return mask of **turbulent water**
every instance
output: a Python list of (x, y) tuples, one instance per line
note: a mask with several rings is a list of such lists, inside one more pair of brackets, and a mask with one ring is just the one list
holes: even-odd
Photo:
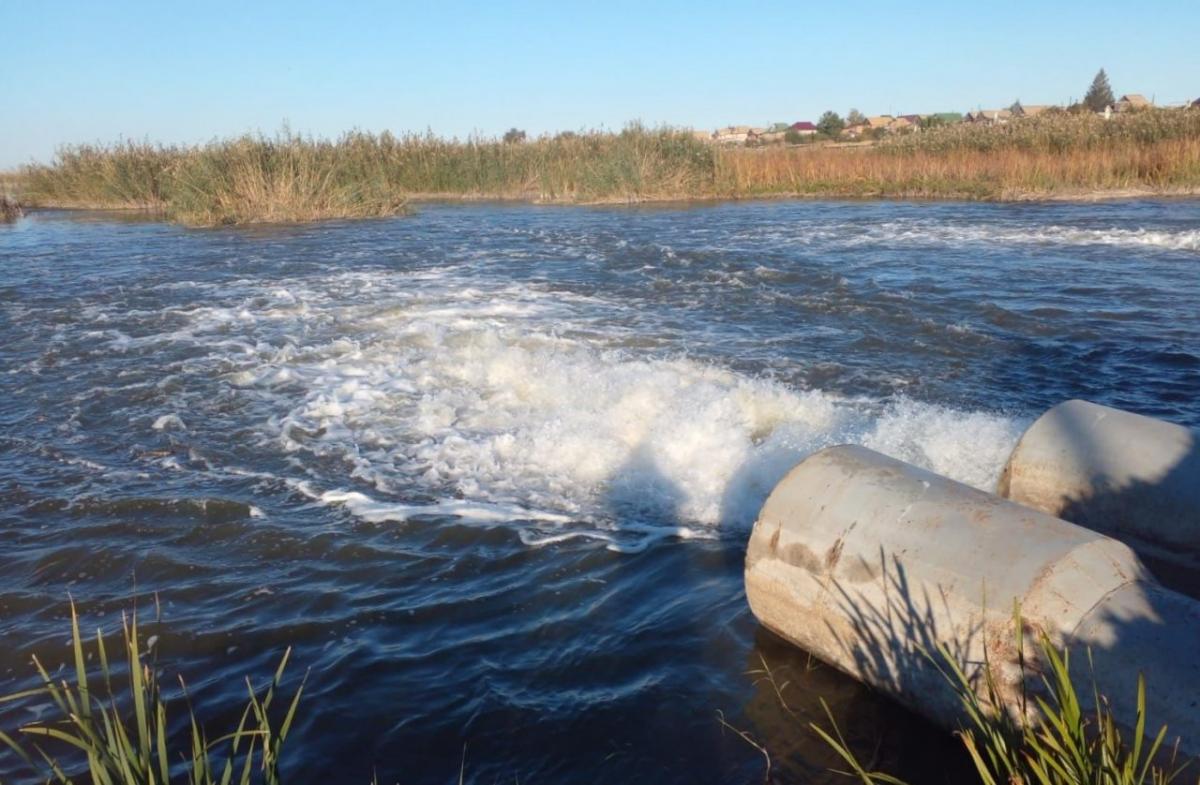
[[(53, 667), (67, 660), (66, 596), (76, 597), (88, 625), (115, 629), (132, 596), (157, 597), (163, 620), (150, 625), (162, 666), (186, 674), (202, 707), (240, 701), (243, 675), (267, 674), (287, 644), (311, 676), (290, 759), (295, 782), (427, 782), (472, 781), (747, 781), (761, 778), (763, 755), (717, 719), (719, 715), (770, 749), (778, 779), (810, 782), (833, 759), (803, 730), (825, 697), (859, 738), (883, 737), (881, 756), (924, 777), (920, 763), (944, 738), (756, 628), (741, 591), (741, 557), (750, 523), (774, 483), (801, 458), (825, 446), (852, 441), (989, 490), (1021, 429), (1046, 406), (1077, 396), (1200, 425), (1200, 205), (1183, 201), (1037, 205), (770, 203), (640, 210), (494, 206), (429, 206), (398, 220), (246, 230), (188, 230), (157, 223), (41, 212), (0, 232), (0, 693), (26, 686), (33, 651)], [(0, 713), (5, 731), (47, 709), (34, 702)], [(759, 671), (766, 665), (788, 682), (790, 714)]]

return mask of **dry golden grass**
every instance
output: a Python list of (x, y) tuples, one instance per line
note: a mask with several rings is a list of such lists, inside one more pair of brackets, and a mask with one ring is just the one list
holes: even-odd
[(82, 145), (63, 148), (52, 163), (23, 168), (20, 197), (34, 206), (155, 209), (180, 222), (202, 225), (368, 217), (401, 213), (410, 198), (495, 198), (580, 203), (790, 196), (1006, 199), (1068, 197), (1111, 192), (1200, 193), (1200, 110), (1154, 110), (1107, 120), (1091, 115), (1062, 115), (1030, 119), (996, 127), (956, 126), (896, 137), (874, 146), (812, 145), (760, 148), (717, 148), (679, 130), (631, 126), (618, 133), (567, 133), (520, 143), (474, 138), (464, 141), (353, 132), (334, 141), (314, 140), (285, 131), (273, 137), (249, 136), (192, 147), (178, 147), (129, 142), (106, 146)]
[(918, 150), (898, 152), (884, 148), (785, 148), (728, 151), (719, 155), (717, 181), (721, 192), (730, 196), (783, 195), (844, 196), (877, 196), (925, 198), (1012, 199), (1080, 195), (1092, 192), (1142, 190), (1164, 193), (1183, 193), (1200, 189), (1200, 138), (1143, 143), (1128, 143), (1095, 149), (1079, 149), (1061, 153), (1037, 150), (1005, 149), (988, 151), (961, 149), (933, 152)]
[(25, 167), (22, 197), (38, 207), (155, 209), (187, 224), (280, 222), (389, 215), (403, 210), (410, 194), (469, 198), (480, 197), (580, 202), (597, 201), (630, 201), (712, 195), (713, 149), (680, 131), (633, 126), (619, 133), (564, 134), (527, 143), (509, 144), (492, 140), (447, 141), (430, 136), (350, 133), (333, 142), (300, 137), (285, 131), (273, 137), (251, 136), (194, 147), (166, 147), (133, 142), (107, 146), (80, 145), (62, 149), (51, 164)]

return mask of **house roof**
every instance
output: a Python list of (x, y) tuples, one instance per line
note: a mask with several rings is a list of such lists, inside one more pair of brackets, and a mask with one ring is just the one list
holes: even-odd
[(1052, 108), (1052, 105), (1027, 105), (1021, 104), (1021, 113), (1025, 116), (1035, 116), (1044, 112)]
[(1148, 107), (1152, 104), (1142, 94), (1126, 94), (1121, 97), (1117, 103), (1123, 103), (1136, 108), (1143, 108)]
[(908, 114), (906, 115), (901, 115), (896, 119), (902, 119), (912, 124), (918, 124), (922, 121), (923, 117), (917, 114)]
[(801, 121), (793, 123), (790, 127), (791, 130), (800, 131), (815, 131), (819, 130), (815, 124), (809, 121)]
[(891, 115), (883, 115), (881, 116), (876, 116), (868, 117), (865, 124), (869, 127), (884, 127), (891, 123), (894, 119)]

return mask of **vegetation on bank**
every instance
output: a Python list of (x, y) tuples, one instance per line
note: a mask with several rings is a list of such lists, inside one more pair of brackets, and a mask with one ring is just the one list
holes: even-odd
[(721, 179), (728, 191), (738, 195), (884, 196), (930, 198), (1012, 199), (1088, 195), (1094, 192), (1140, 190), (1162, 193), (1192, 193), (1200, 191), (1200, 110), (1154, 110), (1115, 116), (1109, 120), (1089, 114), (1039, 116), (993, 126), (958, 124), (895, 136), (871, 147), (766, 148), (754, 151), (734, 151), (721, 157)]
[(62, 148), (51, 164), (26, 166), (23, 199), (36, 206), (151, 209), (188, 224), (250, 223), (381, 216), (403, 212), (410, 195), (578, 202), (670, 199), (712, 195), (715, 150), (680, 131), (632, 126), (619, 133), (567, 133), (530, 142), (485, 140), (449, 141), (433, 137), (351, 132), (334, 141), (315, 140), (285, 131), (273, 137), (250, 136), (193, 147), (167, 146), (129, 142), (112, 145), (79, 145)]
[(333, 142), (282, 132), (274, 136), (247, 136), (195, 146), (166, 146), (140, 142), (63, 147), (51, 163), (29, 165), (21, 171), (21, 201), (36, 207), (152, 209), (183, 223), (201, 225), (383, 216), (402, 212), (411, 198), (497, 198), (569, 203), (620, 202), (782, 196), (1010, 199), (1084, 195), (1094, 191), (1137, 190), (1164, 193), (1200, 192), (1200, 110), (1147, 110), (1107, 119), (1089, 114), (1060, 114), (1027, 118), (997, 126), (955, 125), (899, 136), (871, 146), (802, 145), (754, 149), (717, 147), (681, 130), (632, 125), (620, 132), (564, 133), (528, 141), (512, 131), (503, 139), (444, 140), (430, 135), (348, 133)]
[(16, 195), (18, 188), (19, 178), (12, 175), (0, 172), (0, 223), (14, 221), (24, 213)]
[(0, 193), (0, 222), (9, 222), (14, 221), (22, 215), (23, 211), (18, 201), (13, 197)]

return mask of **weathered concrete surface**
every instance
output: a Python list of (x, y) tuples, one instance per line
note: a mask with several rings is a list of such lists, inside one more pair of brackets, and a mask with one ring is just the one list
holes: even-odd
[[(993, 666), (1008, 711), (1017, 713), (1023, 678), (1016, 659), (1013, 608), (1019, 602), (1027, 636), (1043, 630), (1057, 643), (1093, 649), (1096, 671), (1118, 717), (1133, 721), (1136, 678), (1140, 668), (1148, 675), (1149, 726), (1156, 730), (1164, 722), (1188, 744), (1200, 743), (1200, 604), (1157, 585), (1130, 549), (1118, 541), (862, 448), (842, 445), (808, 457), (777, 485), (763, 507), (750, 539), (746, 561), (746, 593), (753, 612), (766, 627), (854, 677), (872, 685), (942, 725), (955, 728), (961, 716), (958, 698), (927, 656), (943, 644), (972, 677), (978, 677), (985, 657)], [(1082, 651), (1073, 667), (1084, 697), (1092, 692)], [(1026, 671), (1025, 688), (1040, 691), (1040, 675)]]
[(1200, 554), (1200, 440), (1195, 432), (1178, 425), (1079, 400), (1070, 400), (1049, 410), (1028, 429), (1017, 444), (1001, 476), (998, 491), (1001, 496), (1083, 526), (1128, 541), (1136, 548), (1158, 557), (1194, 561)]

